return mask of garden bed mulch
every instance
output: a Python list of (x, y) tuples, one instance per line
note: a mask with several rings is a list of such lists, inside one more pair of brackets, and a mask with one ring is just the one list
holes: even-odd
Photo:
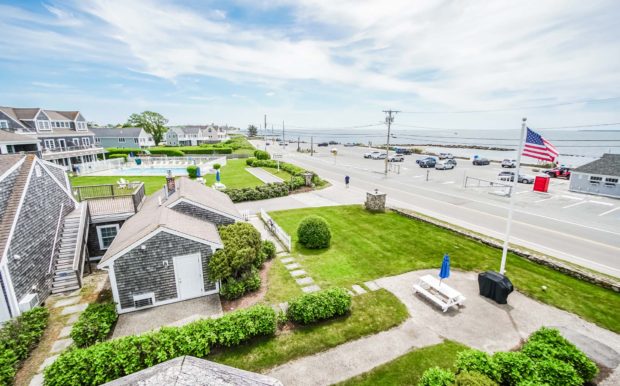
[(265, 262), (259, 273), (261, 281), (261, 287), (256, 291), (245, 295), (238, 299), (229, 301), (222, 299), (221, 301), (223, 313), (227, 313), (252, 306), (263, 301), (268, 288), (268, 273), (275, 259), (273, 259)]

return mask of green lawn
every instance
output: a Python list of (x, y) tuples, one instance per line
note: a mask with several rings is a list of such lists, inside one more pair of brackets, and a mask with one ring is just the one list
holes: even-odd
[(275, 259), (268, 273), (268, 288), (264, 300), (269, 304), (279, 304), (283, 302), (288, 301), (301, 295), (302, 291), (284, 265), (279, 259)]
[[(247, 166), (244, 159), (232, 159), (227, 160), (227, 164), (220, 169), (221, 181), (228, 188), (243, 188), (263, 185), (262, 181), (247, 171), (245, 170)], [(211, 187), (215, 182), (215, 174), (210, 174), (205, 176), (206, 185)]]
[(118, 189), (116, 183), (122, 178), (128, 181), (140, 181), (145, 183), (145, 193), (149, 195), (163, 188), (165, 181), (165, 176), (82, 176), (80, 177), (74, 177), (70, 178), (72, 186), (81, 186), (94, 185), (111, 184), (115, 185), (115, 192), (130, 193), (130, 190), (122, 189)]
[(291, 180), (292, 176), (291, 174), (281, 169), (279, 170), (276, 168), (263, 167), (264, 170), (276, 176), (281, 178), (285, 182), (287, 182)]
[[(293, 255), (315, 281), (323, 287), (336, 286), (347, 286), (386, 276), (427, 268), (439, 269), (444, 252), (450, 254), (452, 267), (466, 271), (499, 270), (501, 251), (444, 229), (421, 221), (411, 220), (395, 213), (371, 214), (359, 206), (339, 206), (271, 212), (271, 217), (293, 237), (294, 247)], [(620, 318), (616, 315), (620, 305), (620, 294), (569, 276), (509, 253), (507, 264), (507, 275), (519, 291), (543, 302), (576, 314), (613, 331), (620, 332)], [(307, 250), (296, 243), (296, 227), (304, 217), (311, 214), (323, 216), (328, 222), (332, 230), (332, 246), (326, 250)], [(547, 286), (547, 291), (542, 291), (542, 285)]]
[(274, 338), (263, 338), (241, 346), (224, 350), (209, 356), (209, 360), (251, 371), (259, 372), (301, 357), (314, 354), (353, 340), (391, 328), (403, 322), (409, 316), (406, 308), (395, 296), (382, 289), (354, 297), (350, 315), (281, 333)]
[(415, 350), (414, 350), (394, 360), (365, 373), (338, 384), (338, 386), (372, 386), (376, 385), (389, 386), (416, 386), (420, 378), (426, 369), (436, 366), (447, 369), (452, 368), (456, 359), (457, 353), (469, 348), (456, 342), (446, 341), (443, 343)]

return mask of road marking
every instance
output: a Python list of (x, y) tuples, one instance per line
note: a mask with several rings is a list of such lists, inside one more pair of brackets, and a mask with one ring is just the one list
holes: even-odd
[(422, 175), (417, 175), (413, 176), (413, 178), (420, 178), (424, 176)]
[(569, 195), (561, 195), (561, 197), (575, 200), (584, 200), (584, 198), (582, 197), (577, 197)]
[(576, 206), (587, 203), (589, 201), (582, 201), (575, 203), (567, 205), (567, 206), (562, 207), (562, 209), (570, 208)]
[(610, 203), (606, 203), (606, 202), (590, 200), (590, 201), (587, 202), (600, 205), (608, 206), (612, 206), (615, 204)]
[(521, 194), (529, 193), (532, 191), (521, 191), (519, 192), (514, 193), (518, 195)]
[(446, 181), (441, 184), (452, 184), (455, 182), (453, 181)]
[(618, 210), (620, 210), (620, 207), (617, 207), (607, 211), (600, 214), (599, 215), (599, 216), (603, 216)]
[(554, 196), (552, 196), (550, 197), (545, 198), (535, 201), (534, 202), (534, 203), (538, 203), (549, 200), (554, 198)]

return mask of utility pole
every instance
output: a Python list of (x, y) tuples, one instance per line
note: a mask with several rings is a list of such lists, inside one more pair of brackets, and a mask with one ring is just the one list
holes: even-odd
[(298, 135), (297, 148), (298, 153), (300, 150), (300, 138)]
[(284, 121), (283, 119), (282, 126), (282, 143), (285, 143), (285, 126)]
[(311, 135), (311, 147), (310, 152), (311, 150), (311, 156), (313, 156), (313, 138)]
[(267, 151), (267, 116), (268, 115), (264, 114), (264, 150)]
[(387, 144), (386, 149), (385, 168), (384, 173), (387, 177), (388, 171), (388, 163), (390, 140), (391, 124), (394, 120), (394, 115), (395, 115), (401, 111), (389, 110), (384, 110), (383, 112), (387, 114), (385, 121), (386, 121), (387, 127)]

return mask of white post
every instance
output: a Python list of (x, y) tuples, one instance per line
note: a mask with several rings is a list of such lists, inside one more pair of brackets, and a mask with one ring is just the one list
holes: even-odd
[(510, 199), (508, 216), (505, 237), (503, 247), (501, 263), (500, 270), (500, 274), (504, 275), (505, 271), (506, 261), (512, 222), (513, 213), (516, 194), (516, 188), (518, 181), (520, 167), (521, 155), (523, 151), (524, 142), (526, 130), (526, 119), (528, 118), (523, 118), (522, 123), (520, 139), (516, 161), (516, 169), (512, 185), (510, 192)]

